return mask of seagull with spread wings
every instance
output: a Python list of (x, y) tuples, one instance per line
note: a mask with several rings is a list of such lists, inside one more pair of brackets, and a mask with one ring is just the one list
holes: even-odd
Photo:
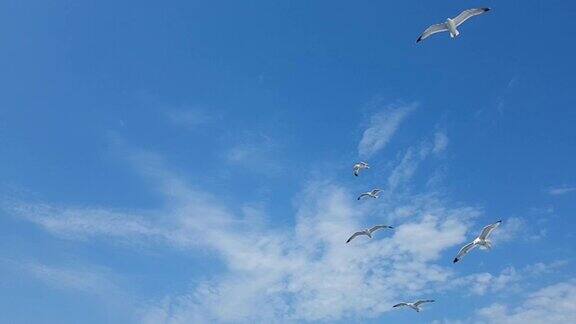
[(500, 220), (495, 223), (485, 226), (482, 231), (480, 235), (471, 242), (462, 247), (453, 261), (453, 263), (460, 261), (463, 257), (475, 248), (479, 246), (489, 249), (491, 249), (491, 242), (488, 238), (490, 234), (503, 222)]
[(400, 303), (393, 306), (394, 307), (402, 307), (404, 306), (409, 307), (413, 309), (417, 312), (420, 312), (421, 308), (420, 305), (424, 304), (425, 303), (430, 303), (435, 301), (433, 300), (419, 300), (413, 303), (407, 302)]
[(357, 198), (357, 200), (361, 200), (364, 197), (378, 198), (380, 193), (383, 190), (379, 189), (373, 189), (372, 191), (363, 193)]
[(419, 37), (416, 42), (418, 43), (423, 40), (436, 33), (448, 31), (453, 39), (461, 33), (456, 29), (470, 18), (484, 13), (489, 11), (491, 8), (475, 8), (473, 9), (464, 10), (464, 11), (454, 18), (448, 18), (446, 22), (433, 25), (427, 28)]
[(361, 170), (365, 169), (369, 169), (370, 168), (368, 164), (369, 163), (363, 162), (358, 162), (360, 163), (356, 163), (353, 167), (353, 174), (356, 176), (358, 176)]
[(393, 229), (393, 227), (392, 226), (384, 225), (376, 225), (371, 228), (356, 232), (345, 242), (348, 243), (352, 240), (358, 236), (363, 235), (365, 235), (369, 237), (370, 238), (372, 238), (372, 233), (380, 229), (386, 228)]

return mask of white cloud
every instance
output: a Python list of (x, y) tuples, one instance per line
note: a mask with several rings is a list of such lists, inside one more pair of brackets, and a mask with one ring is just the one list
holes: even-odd
[(242, 140), (225, 151), (222, 156), (227, 163), (231, 165), (243, 167), (257, 173), (263, 173), (267, 175), (272, 175), (277, 174), (283, 170), (282, 165), (277, 161), (277, 156), (279, 152), (279, 148), (278, 143), (268, 136), (261, 134), (252, 135), (247, 139)]
[(483, 296), (487, 293), (494, 293), (504, 291), (509, 294), (513, 292), (518, 292), (522, 290), (526, 284), (537, 277), (554, 272), (561, 267), (565, 266), (568, 263), (565, 261), (557, 261), (550, 263), (537, 263), (518, 269), (512, 266), (507, 267), (496, 275), (486, 272), (469, 275), (453, 280), (452, 285), (456, 287), (467, 288), (471, 294)]
[(556, 187), (548, 189), (548, 193), (551, 195), (556, 195), (554, 196), (561, 195), (562, 195), (576, 191), (576, 187), (566, 186), (559, 186), (561, 187)]
[(477, 318), (471, 321), (477, 323), (494, 323), (517, 324), (532, 323), (536, 324), (559, 323), (571, 323), (576, 322), (576, 282), (573, 280), (552, 285), (541, 289), (529, 295), (523, 300), (518, 303), (513, 300), (508, 304), (496, 303), (481, 309), (477, 313)]
[(352, 193), (336, 183), (326, 182), (310, 183), (296, 201), (295, 228), (274, 229), (262, 223), (262, 208), (243, 207), (243, 215), (237, 216), (211, 195), (191, 187), (164, 166), (160, 158), (152, 154), (136, 151), (129, 156), (140, 172), (153, 180), (152, 187), (160, 192), (166, 200), (166, 207), (149, 212), (126, 212), (95, 208), (61, 207), (23, 203), (7, 206), (12, 213), (37, 224), (53, 234), (68, 239), (106, 238), (106, 242), (126, 242), (137, 245), (162, 244), (194, 253), (200, 249), (212, 250), (228, 270), (200, 283), (186, 294), (165, 296), (142, 310), (142, 321), (153, 323), (232, 322), (317, 321), (361, 317), (375, 317), (391, 310), (390, 306), (400, 299), (429, 294), (436, 288), (443, 286), (455, 276), (451, 268), (437, 265), (444, 252), (451, 251), (465, 240), (470, 220), (481, 213), (473, 207), (450, 207), (445, 201), (431, 195), (394, 198), (387, 202), (392, 210), (409, 209), (412, 215), (393, 231), (382, 231), (371, 241), (359, 239), (348, 245), (343, 242), (352, 231), (386, 219), (368, 218), (370, 209), (359, 209)]
[(8, 260), (2, 260), (3, 265), (18, 271), (29, 275), (35, 279), (40, 281), (54, 289), (79, 291), (86, 294), (109, 298), (126, 297), (122, 289), (114, 282), (115, 275), (108, 269), (100, 267), (83, 267), (67, 265), (68, 266), (54, 266), (36, 262), (20, 262)]
[(442, 152), (447, 148), (449, 141), (449, 140), (445, 132), (439, 131), (435, 133), (435, 134), (433, 150), (433, 153), (438, 154)]
[(400, 107), (390, 107), (372, 116), (370, 120), (370, 125), (364, 132), (361, 140), (358, 146), (359, 155), (364, 158), (368, 158), (385, 147), (395, 133), (402, 122), (417, 106), (413, 104)]
[[(448, 144), (448, 138), (444, 132), (436, 132), (433, 141), (428, 140), (424, 141), (417, 145), (412, 146), (407, 149), (396, 166), (394, 168), (388, 178), (388, 190), (393, 191), (400, 186), (409, 182), (413, 177), (421, 162), (423, 161), (432, 154), (440, 154), (445, 150)], [(433, 182), (433, 178), (429, 179)]]

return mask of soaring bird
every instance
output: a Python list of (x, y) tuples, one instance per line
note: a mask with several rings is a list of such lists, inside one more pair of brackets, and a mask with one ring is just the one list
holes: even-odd
[(425, 39), (434, 34), (441, 32), (448, 31), (453, 39), (460, 34), (457, 28), (467, 20), (472, 17), (482, 14), (490, 10), (490, 8), (475, 8), (471, 9), (465, 10), (453, 19), (449, 18), (443, 23), (436, 24), (429, 27), (420, 35), (416, 42), (419, 42)]
[(413, 303), (405, 302), (394, 305), (393, 307), (398, 307), (405, 306), (409, 307), (413, 309), (417, 312), (420, 312), (421, 308), (420, 305), (427, 303), (434, 302), (434, 300), (419, 300)]
[(471, 242), (462, 247), (453, 261), (453, 263), (460, 261), (462, 257), (463, 257), (467, 254), (472, 250), (478, 246), (484, 247), (491, 250), (491, 242), (488, 238), (492, 231), (498, 227), (502, 223), (501, 219), (495, 223), (485, 226), (482, 231), (480, 235)]
[(357, 198), (357, 200), (361, 200), (361, 198), (365, 197), (378, 198), (380, 193), (383, 190), (379, 189), (373, 189), (372, 191), (363, 193)]
[(393, 229), (393, 227), (392, 226), (384, 225), (376, 225), (371, 228), (356, 232), (345, 242), (348, 243), (352, 240), (358, 236), (362, 235), (366, 235), (370, 238), (372, 238), (372, 233), (380, 229), (386, 228)]
[(360, 163), (356, 163), (353, 167), (353, 174), (356, 176), (358, 176), (361, 170), (365, 169), (369, 169), (370, 168), (368, 164), (369, 163), (363, 162), (358, 162)]

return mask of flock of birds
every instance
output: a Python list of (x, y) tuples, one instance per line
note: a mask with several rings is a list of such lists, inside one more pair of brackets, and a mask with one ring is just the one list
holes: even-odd
[[(474, 8), (465, 10), (455, 17), (446, 19), (446, 22), (432, 25), (425, 30), (418, 38), (416, 42), (418, 43), (434, 34), (447, 31), (453, 39), (460, 34), (457, 28), (470, 18), (488, 12), (491, 8)], [(500, 220), (492, 224), (485, 226), (478, 237), (462, 247), (452, 262), (456, 263), (478, 246), (483, 249), (492, 249), (491, 241), (489, 239), (491, 233), (503, 222)], [(371, 239), (374, 232), (383, 229), (393, 229), (393, 227), (388, 225), (377, 225), (354, 233), (347, 239), (346, 243), (349, 243), (356, 238), (360, 236), (366, 236)], [(422, 304), (434, 302), (431, 298), (424, 300), (418, 300), (414, 302), (404, 302), (394, 305), (393, 308), (400, 307), (408, 307), (420, 313)], [(372, 198), (376, 199), (383, 190), (376, 188), (372, 190), (361, 194), (356, 198), (360, 200), (364, 198)], [(362, 171), (371, 168), (367, 162), (358, 162), (353, 167), (353, 172), (354, 176), (359, 176)]]

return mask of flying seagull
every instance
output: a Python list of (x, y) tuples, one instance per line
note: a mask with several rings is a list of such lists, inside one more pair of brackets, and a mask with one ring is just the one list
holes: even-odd
[(379, 189), (373, 189), (372, 191), (363, 193), (356, 199), (361, 200), (361, 198), (365, 197), (378, 198), (380, 193), (383, 190)]
[(471, 242), (462, 247), (453, 261), (453, 263), (460, 261), (462, 257), (463, 257), (476, 247), (481, 246), (486, 248), (491, 249), (491, 242), (488, 238), (492, 231), (500, 225), (502, 221), (500, 220), (497, 222), (484, 227), (480, 235)]
[(409, 307), (413, 309), (417, 312), (421, 312), (419, 311), (421, 310), (420, 305), (427, 303), (434, 302), (434, 300), (419, 300), (413, 303), (405, 302), (394, 305), (393, 307), (398, 307), (405, 306)]
[(393, 227), (392, 226), (384, 225), (376, 225), (371, 228), (356, 232), (345, 242), (348, 243), (352, 240), (358, 236), (362, 235), (366, 235), (370, 238), (372, 238), (372, 233), (380, 229), (386, 228), (393, 229)]
[(416, 42), (419, 42), (425, 39), (434, 34), (441, 32), (448, 31), (453, 39), (460, 34), (457, 28), (467, 20), (472, 17), (482, 14), (490, 10), (490, 8), (475, 8), (471, 9), (465, 10), (453, 19), (448, 18), (446, 22), (433, 25), (427, 28), (419, 37)]
[(368, 164), (369, 163), (363, 162), (358, 162), (360, 163), (356, 163), (353, 167), (353, 172), (355, 176), (358, 176), (361, 170), (365, 169), (369, 169), (370, 168)]

